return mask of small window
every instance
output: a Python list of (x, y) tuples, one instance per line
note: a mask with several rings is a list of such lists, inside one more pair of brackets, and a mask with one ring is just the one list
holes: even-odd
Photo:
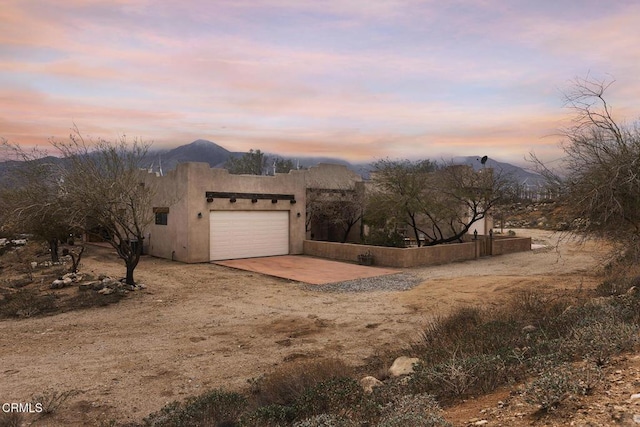
[(158, 225), (167, 225), (168, 219), (168, 213), (163, 213), (165, 212), (160, 213), (160, 212), (155, 214), (155, 224)]
[(155, 214), (155, 224), (158, 225), (167, 225), (168, 221), (168, 218), (169, 208), (165, 207), (155, 207), (154, 206), (153, 211)]

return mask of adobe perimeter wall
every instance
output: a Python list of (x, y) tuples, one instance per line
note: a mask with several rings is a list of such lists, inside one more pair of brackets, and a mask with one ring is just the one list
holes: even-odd
[(493, 240), (492, 247), (492, 255), (500, 255), (518, 252), (522, 252), (531, 250), (531, 246), (532, 242), (530, 237), (515, 238), (503, 237), (498, 239), (494, 238)]
[[(396, 248), (318, 241), (304, 240), (303, 253), (307, 255), (344, 261), (357, 262), (358, 255), (369, 252), (374, 256), (374, 265), (404, 268), (443, 264), (460, 261), (475, 259), (480, 252), (476, 247), (480, 241), (413, 248)], [(505, 238), (493, 240), (493, 255), (499, 255), (516, 252), (527, 251), (531, 249), (531, 238)]]

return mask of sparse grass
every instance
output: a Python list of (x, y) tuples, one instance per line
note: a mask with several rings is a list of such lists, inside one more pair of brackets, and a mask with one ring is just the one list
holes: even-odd
[[(212, 406), (194, 404), (193, 398), (182, 404), (174, 402), (163, 409), (166, 423), (148, 424), (155, 426), (205, 425), (248, 426), (252, 427), (289, 426), (305, 427), (326, 426), (347, 427), (364, 425), (384, 427), (407, 426), (443, 427), (449, 425), (442, 417), (438, 403), (451, 404), (463, 397), (488, 393), (505, 384), (513, 384), (530, 379), (524, 393), (526, 401), (537, 406), (540, 412), (549, 413), (567, 401), (592, 393), (602, 379), (601, 367), (617, 354), (637, 348), (640, 322), (640, 292), (629, 292), (630, 287), (607, 298), (589, 296), (586, 291), (557, 293), (527, 292), (518, 295), (497, 309), (464, 307), (428, 323), (419, 342), (404, 351), (372, 355), (367, 366), (354, 369), (335, 359), (309, 361), (285, 364), (273, 372), (251, 382), (251, 387), (232, 406), (238, 410), (222, 418), (208, 417)], [(413, 374), (407, 378), (389, 378), (386, 373), (394, 355), (408, 353), (421, 359)], [(354, 376), (372, 372), (385, 382), (370, 394), (365, 394)], [(176, 422), (187, 413), (194, 418), (199, 412), (209, 424)]]

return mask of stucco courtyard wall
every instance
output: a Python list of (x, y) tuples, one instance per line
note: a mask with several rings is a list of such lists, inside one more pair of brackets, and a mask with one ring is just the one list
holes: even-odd
[[(396, 248), (340, 243), (304, 240), (304, 254), (343, 261), (357, 262), (359, 254), (369, 253), (373, 256), (375, 265), (404, 268), (422, 266), (435, 265), (474, 259), (480, 254), (479, 247), (482, 241), (431, 246), (416, 248)], [(506, 238), (493, 241), (495, 255), (531, 250), (531, 238)]]

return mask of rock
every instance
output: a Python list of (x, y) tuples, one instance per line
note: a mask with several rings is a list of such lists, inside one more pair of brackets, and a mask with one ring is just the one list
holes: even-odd
[(33, 269), (37, 268), (38, 264), (37, 262), (32, 262), (30, 263), (31, 269)]
[(69, 277), (65, 278), (63, 278), (62, 283), (63, 281), (63, 286), (67, 286), (72, 284), (73, 283), (73, 279)]
[(629, 295), (631, 295), (635, 293), (636, 291), (636, 286), (632, 286), (627, 290), (626, 294)]
[(522, 328), (523, 333), (524, 332), (529, 333), (535, 331), (537, 328), (535, 326), (531, 325), (528, 325)]
[(114, 292), (113, 288), (105, 287), (98, 291), (98, 293), (104, 295), (108, 295)]
[(367, 377), (363, 377), (360, 381), (360, 384), (362, 387), (365, 393), (372, 393), (374, 388), (384, 384), (383, 383), (383, 382), (372, 376), (365, 376)]
[(389, 369), (389, 375), (392, 377), (396, 377), (413, 373), (414, 369), (414, 365), (420, 361), (418, 358), (411, 358), (402, 356), (397, 358)]
[(634, 423), (639, 424), (640, 424), (640, 414), (634, 414), (633, 419)]
[(640, 399), (640, 393), (635, 393), (637, 394), (632, 394), (630, 398), (631, 402), (632, 401), (639, 399)]
[(99, 282), (94, 282), (90, 283), (90, 284), (92, 288), (93, 289), (98, 291), (106, 287), (102, 281), (97, 281)]
[(59, 279), (55, 279), (50, 286), (51, 289), (58, 289), (64, 287), (64, 281)]
[(483, 426), (487, 424), (488, 424), (488, 420), (484, 419), (480, 420), (479, 420), (473, 423), (474, 426)]
[(87, 291), (93, 289), (93, 283), (81, 283), (80, 285), (79, 283), (78, 289), (81, 291)]

